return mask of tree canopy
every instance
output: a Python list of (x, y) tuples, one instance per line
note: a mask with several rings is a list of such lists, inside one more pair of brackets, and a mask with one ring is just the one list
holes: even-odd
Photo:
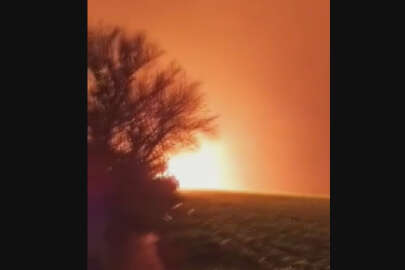
[(164, 171), (168, 155), (186, 147), (195, 146), (197, 142), (197, 133), (211, 133), (215, 130), (214, 121), (215, 117), (208, 112), (199, 89), (199, 83), (187, 80), (185, 73), (178, 65), (172, 64), (162, 68), (156, 60), (164, 53), (157, 46), (149, 41), (143, 33), (137, 33), (129, 35), (119, 28), (96, 27), (88, 30), (88, 150), (89, 158), (95, 156), (104, 158), (106, 169), (113, 170), (124, 163), (131, 162), (131, 167), (136, 166), (145, 169), (152, 177)]

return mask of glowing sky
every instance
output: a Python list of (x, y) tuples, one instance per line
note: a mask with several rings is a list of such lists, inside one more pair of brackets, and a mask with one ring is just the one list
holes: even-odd
[(119, 24), (131, 30), (143, 30), (167, 52), (168, 57), (178, 61), (192, 78), (202, 82), (202, 91), (206, 92), (208, 104), (211, 110), (219, 114), (220, 139), (215, 144), (220, 145), (224, 163), (223, 186), (230, 189), (241, 189), (265, 192), (285, 192), (329, 195), (330, 149), (329, 63), (329, 0), (253, 0), (249, 1), (235, 0), (148, 0), (88, 0), (89, 24), (102, 20), (105, 24)]

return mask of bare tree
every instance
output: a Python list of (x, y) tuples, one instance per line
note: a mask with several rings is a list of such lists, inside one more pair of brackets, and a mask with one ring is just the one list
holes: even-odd
[(198, 90), (198, 83), (188, 81), (181, 68), (173, 64), (166, 68), (158, 68), (156, 59), (163, 54), (155, 45), (147, 41), (144, 35), (139, 33), (131, 36), (127, 35), (120, 29), (95, 28), (89, 29), (88, 36), (88, 134), (89, 156), (95, 155), (108, 157), (108, 168), (114, 170), (118, 163), (129, 161), (143, 168), (153, 176), (164, 171), (168, 155), (182, 148), (196, 145), (196, 133), (212, 133), (214, 129), (213, 123), (214, 117), (207, 113), (202, 97)]
[[(164, 68), (157, 62), (162, 52), (157, 46), (149, 42), (143, 34), (139, 33), (128, 35), (120, 28), (97, 27), (88, 29), (88, 107), (87, 111), (88, 121), (88, 192), (92, 194), (99, 191), (108, 199), (103, 199), (102, 206), (97, 200), (94, 204), (96, 210), (89, 210), (89, 233), (96, 236), (89, 238), (89, 246), (98, 247), (102, 237), (97, 235), (100, 224), (105, 223), (106, 229), (104, 229), (107, 249), (112, 251), (107, 255), (112, 264), (105, 269), (125, 269), (122, 257), (129, 238), (132, 233), (150, 229), (174, 203), (174, 192), (177, 187), (172, 179), (157, 177), (165, 170), (168, 156), (183, 148), (196, 146), (198, 133), (214, 134), (214, 117), (206, 109), (201, 95), (198, 90), (198, 83), (188, 81), (183, 70), (179, 66), (172, 64)], [(107, 220), (91, 220), (90, 214), (97, 218), (100, 206), (107, 212)], [(92, 265), (96, 265), (98, 259), (94, 259)]]

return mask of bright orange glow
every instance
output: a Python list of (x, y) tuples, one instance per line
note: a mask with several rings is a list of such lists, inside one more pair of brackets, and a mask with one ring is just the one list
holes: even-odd
[(178, 180), (181, 189), (221, 189), (225, 188), (223, 183), (225, 175), (224, 174), (224, 170), (226, 165), (225, 162), (222, 149), (219, 144), (204, 142), (196, 152), (188, 152), (177, 155), (171, 158), (168, 165), (168, 174), (174, 175)]
[[(207, 108), (218, 116), (219, 137), (212, 148), (203, 143), (197, 152), (172, 157), (171, 166), (182, 187), (206, 187), (261, 192), (276, 192), (306, 194), (329, 195), (330, 188), (330, 1), (322, 0), (279, 0), (257, 1), (233, 0), (176, 0), (172, 1), (154, 0), (143, 1), (125, 0), (88, 0), (88, 25), (97, 25), (100, 21), (107, 25), (120, 25), (130, 32), (141, 30), (146, 32), (148, 37), (166, 52), (162, 61), (174, 60), (184, 68), (189, 78), (202, 82), (201, 91), (206, 94)], [(210, 156), (213, 160), (203, 163)]]

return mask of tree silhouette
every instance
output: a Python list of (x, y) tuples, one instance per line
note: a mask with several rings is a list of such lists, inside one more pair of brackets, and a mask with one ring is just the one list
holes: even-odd
[[(120, 250), (131, 231), (151, 230), (175, 201), (174, 193), (177, 187), (175, 180), (171, 177), (159, 176), (165, 171), (168, 157), (183, 148), (196, 146), (198, 133), (213, 134), (215, 130), (215, 117), (208, 112), (204, 104), (202, 94), (198, 91), (199, 83), (188, 81), (183, 70), (173, 63), (164, 68), (158, 61), (163, 52), (154, 44), (148, 41), (144, 34), (140, 33), (129, 35), (120, 28), (95, 27), (88, 29), (88, 107), (87, 111), (88, 129), (88, 185), (89, 201), (93, 194), (101, 194), (102, 202), (99, 206), (104, 208), (108, 216), (106, 234), (106, 238), (112, 250)], [(115, 259), (112, 269), (119, 269), (118, 264), (119, 259)]]
[(152, 177), (165, 170), (167, 155), (185, 147), (194, 146), (196, 142), (196, 134), (200, 132), (210, 133), (214, 130), (213, 121), (215, 117), (208, 114), (204, 105), (202, 97), (198, 90), (199, 83), (188, 82), (181, 68), (173, 64), (166, 68), (158, 69), (156, 59), (163, 54), (155, 45), (147, 41), (144, 34), (127, 35), (119, 28), (97, 28), (89, 29), (88, 36), (88, 147), (89, 156), (95, 155), (108, 157), (108, 168), (113, 171), (117, 165), (128, 161), (146, 170)]

